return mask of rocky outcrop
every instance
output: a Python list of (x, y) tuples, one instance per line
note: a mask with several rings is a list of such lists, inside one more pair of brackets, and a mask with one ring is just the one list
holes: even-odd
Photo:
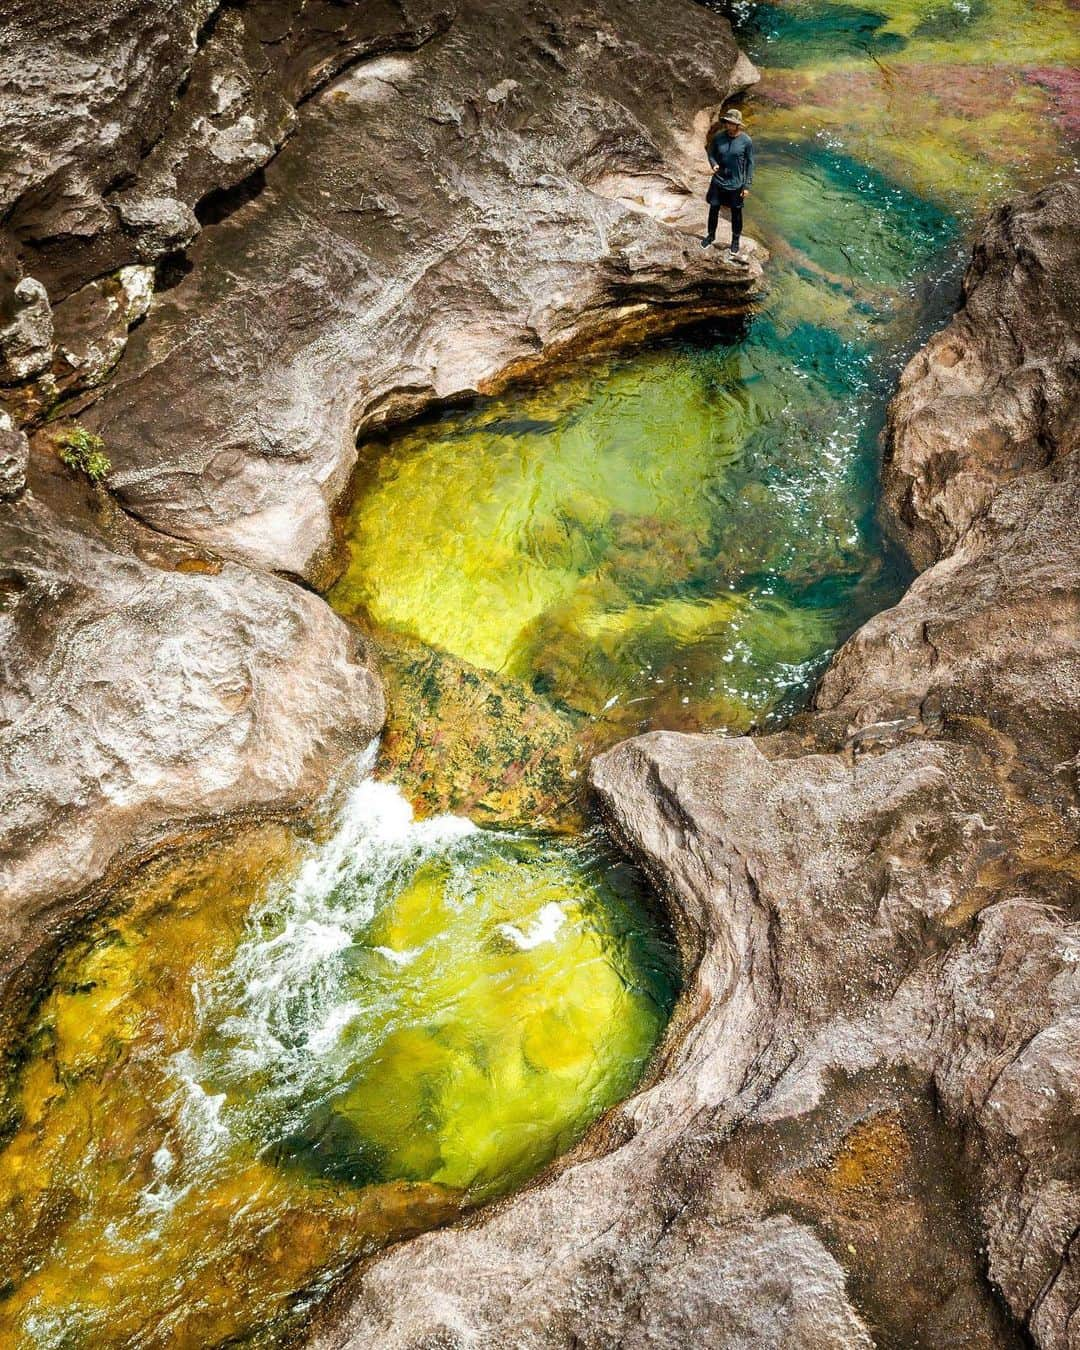
[(412, 25), (439, 34), (420, 45), (388, 27), (384, 55), (362, 62), (302, 106), (289, 142), (268, 166), (254, 196), (225, 203), (189, 251), (191, 271), (155, 303), (89, 422), (107, 440), (116, 470), (111, 484), (129, 511), (165, 532), (213, 546), (250, 563), (317, 581), (328, 575), (332, 549), (331, 512), (355, 465), (357, 432), (504, 380), (567, 346), (631, 335), (668, 313), (745, 308), (761, 278), (757, 261), (742, 268), (697, 245), (707, 176), (702, 146), (724, 97), (756, 78), (721, 20), (689, 5), (659, 6), (631, 0), (613, 21), (603, 7), (553, 0), (523, 8), (472, 0)]
[(1080, 441), (1080, 339), (1075, 318), (1080, 311), (1080, 246), (1076, 238), (1075, 186), (1069, 180), (1050, 186), (1020, 205), (1000, 209), (985, 228), (965, 278), (959, 313), (907, 366), (890, 409), (885, 489), (896, 528), (917, 566), (926, 567), (953, 551), (989, 508), (1001, 483), (1047, 466)]
[[(1043, 444), (1037, 457), (997, 456), (981, 406), (943, 403), (939, 373), (923, 354), (907, 370), (892, 418), (889, 501), (908, 501), (905, 526), (944, 554), (894, 609), (874, 619), (837, 655), (811, 712), (783, 733), (754, 740), (658, 732), (624, 743), (593, 762), (592, 782), (611, 828), (669, 899), (690, 974), (656, 1078), (533, 1188), (455, 1229), (426, 1235), (363, 1266), (312, 1335), (320, 1350), (365, 1346), (558, 1347), (1022, 1345), (1064, 1350), (1076, 1344), (1080, 1215), (1080, 1011), (1076, 780), (1078, 664), (1077, 459), (1049, 349), (1029, 363), (1013, 323), (1009, 370), (1040, 364), (1044, 401), (1009, 404), (1014, 445)], [(996, 217), (982, 238), (966, 283), (965, 350), (988, 352), (1009, 326), (1015, 281), (1036, 236), (1045, 278), (1031, 293), (1025, 331), (1073, 340), (1077, 190), (1060, 185)], [(920, 398), (936, 408), (955, 450), (913, 491), (912, 424), (929, 447)], [(950, 495), (950, 463), (978, 488)]]
[(379, 731), (383, 713), (381, 689), (365, 648), (321, 600), (285, 582), (200, 556), (133, 525), (42, 447), (32, 458), (30, 485), (17, 502), (0, 506), (0, 634), (0, 891), (0, 980), (34, 973), (29, 956), (44, 951), (72, 916), (73, 900), (124, 854), (202, 819), (260, 808), (279, 810), (309, 802), (324, 792), (334, 773)]
[(8, 401), (24, 422), (103, 382), (128, 339), (107, 299), (139, 265), (159, 264), (159, 297), (90, 422), (110, 442), (116, 494), (145, 523), (257, 565), (322, 582), (332, 570), (331, 513), (355, 462), (355, 435), (364, 428), (499, 382), (564, 346), (628, 336), (676, 306), (680, 313), (743, 309), (761, 280), (758, 260), (741, 268), (697, 247), (706, 177), (703, 144), (724, 99), (757, 78), (720, 18), (686, 5), (623, 4), (616, 24), (603, 9), (554, 0), (523, 9), (482, 0), (412, 0), (396, 6), (248, 0), (241, 5), (127, 0), (120, 7), (68, 6), (59, 16), (20, 6), (0, 32), (0, 64), (17, 110), (0, 176), (1, 252), (12, 259), (7, 305), (0, 294), (0, 382), (37, 381)]
[(136, 262), (148, 262), (188, 243), (218, 208), (220, 195), (236, 187), (270, 159), (297, 124), (296, 107), (350, 63), (392, 47), (418, 45), (446, 26), (453, 7), (432, 3), (340, 5), (330, 0), (248, 0), (240, 5), (218, 0), (125, 0), (105, 6), (86, 0), (51, 8), (13, 0), (0, 15), (0, 74), (5, 92), (5, 138), (0, 160), (0, 207), (4, 238), (56, 302), (90, 280)]

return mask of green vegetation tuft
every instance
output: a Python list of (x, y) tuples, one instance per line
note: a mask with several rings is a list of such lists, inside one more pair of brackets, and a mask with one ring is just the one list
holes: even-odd
[(56, 438), (60, 460), (66, 465), (83, 474), (94, 483), (101, 482), (111, 470), (112, 464), (105, 451), (104, 440), (76, 422)]

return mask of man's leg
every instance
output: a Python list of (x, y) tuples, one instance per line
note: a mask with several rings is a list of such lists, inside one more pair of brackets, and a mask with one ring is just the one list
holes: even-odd
[(702, 240), (702, 246), (707, 246), (713, 243), (715, 239), (715, 235), (719, 217), (719, 206), (715, 204), (710, 204), (708, 216), (707, 231), (706, 235)]
[(738, 252), (741, 236), (743, 221), (743, 211), (741, 194), (734, 192), (730, 199), (731, 224), (732, 234), (730, 250), (733, 254)]

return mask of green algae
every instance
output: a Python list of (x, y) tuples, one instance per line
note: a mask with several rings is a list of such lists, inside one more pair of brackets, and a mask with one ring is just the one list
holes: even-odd
[(611, 864), (589, 844), (483, 832), (453, 816), (416, 821), (396, 788), (368, 781), (352, 791), (329, 838), (308, 842), (277, 826), (260, 827), (162, 859), (111, 900), (110, 908), (65, 955), (27, 1033), (27, 1054), (8, 1084), (9, 1137), (0, 1156), (0, 1251), (9, 1282), (0, 1304), (0, 1341), (17, 1347), (205, 1347), (251, 1333), (267, 1344), (285, 1332), (351, 1260), (516, 1185), (574, 1142), (600, 1113), (634, 1087), (665, 1023), (676, 992), (676, 954), (625, 868)]

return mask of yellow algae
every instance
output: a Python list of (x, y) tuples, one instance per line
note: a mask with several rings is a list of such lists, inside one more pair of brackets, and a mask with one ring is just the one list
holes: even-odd
[[(754, 132), (770, 143), (828, 143), (887, 175), (899, 185), (952, 210), (978, 211), (1054, 175), (1076, 150), (1068, 96), (1039, 81), (1041, 71), (1056, 71), (1066, 80), (1080, 58), (1080, 31), (1067, 0), (966, 0), (915, 4), (909, 0), (869, 1), (864, 5), (838, 3), (755, 5), (743, 38), (766, 69), (755, 98)], [(854, 24), (876, 15), (877, 26), (849, 44), (824, 39), (843, 32), (846, 13)]]
[(580, 845), (479, 831), (458, 817), (415, 821), (396, 788), (369, 782), (353, 790), (330, 837), (305, 842), (279, 826), (256, 827), (157, 861), (109, 899), (108, 909), (65, 954), (30, 1027), (7, 1093), (13, 1130), (0, 1153), (0, 1254), (9, 1283), (0, 1305), (0, 1342), (15, 1347), (203, 1347), (255, 1333), (265, 1345), (292, 1329), (308, 1304), (347, 1264), (389, 1240), (440, 1222), (524, 1179), (574, 1140), (601, 1111), (633, 1087), (666, 1020), (674, 992), (674, 952), (642, 906), (631, 879)]
[[(337, 609), (369, 625), (379, 641), (424, 644), (435, 671), (444, 652), (460, 680), (463, 664), (520, 691), (516, 697), (484, 699), (484, 713), (456, 704), (433, 734), (437, 758), (452, 737), (462, 796), (443, 786), (446, 804), (478, 799), (469, 762), (484, 776), (501, 775), (507, 764), (533, 765), (534, 738), (512, 733), (527, 702), (576, 717), (545, 742), (565, 765), (574, 739), (591, 750), (655, 721), (690, 727), (716, 721), (741, 730), (764, 717), (798, 686), (872, 598), (846, 608), (827, 587), (831, 577), (857, 593), (862, 577), (881, 594), (894, 584), (893, 574), (879, 569), (872, 517), (872, 459), (859, 439), (856, 399), (866, 380), (866, 353), (780, 305), (775, 327), (762, 324), (748, 342), (675, 343), (599, 363), (546, 389), (521, 391), (431, 420), (365, 450), (367, 469), (348, 522), (349, 566), (329, 597)], [(462, 716), (468, 731), (465, 744), (455, 727)]]

